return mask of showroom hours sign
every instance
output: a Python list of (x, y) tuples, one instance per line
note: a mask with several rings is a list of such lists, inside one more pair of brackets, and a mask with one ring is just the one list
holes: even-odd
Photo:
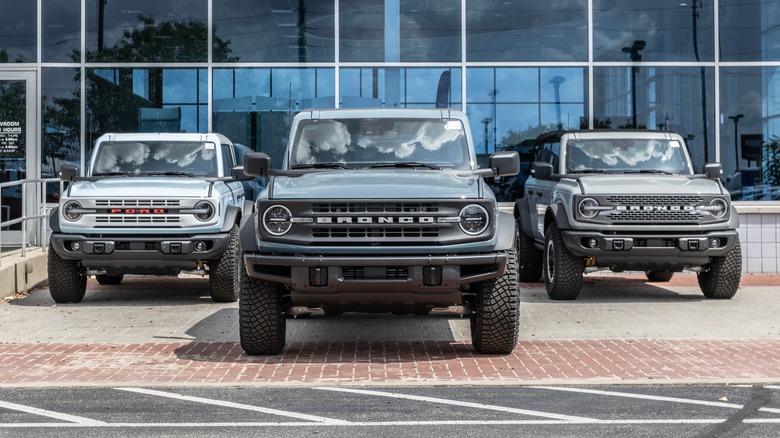
[(0, 120), (0, 155), (16, 155), (23, 151), (22, 137), (22, 122), (17, 120)]

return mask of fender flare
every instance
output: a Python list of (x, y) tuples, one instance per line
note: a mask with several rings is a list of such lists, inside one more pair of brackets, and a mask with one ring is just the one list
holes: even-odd
[(533, 238), (533, 230), (529, 221), (530, 215), (530, 207), (526, 198), (522, 198), (516, 201), (516, 216), (520, 229), (519, 231), (529, 238)]
[(230, 232), (231, 228), (238, 223), (238, 218), (240, 214), (239, 208), (237, 206), (229, 205), (227, 208), (221, 232), (226, 232), (224, 233)]
[(729, 226), (730, 229), (738, 229), (740, 225), (739, 216), (739, 215), (734, 206), (732, 205), (730, 209), (730, 213)]
[(514, 217), (513, 215), (507, 212), (499, 212), (498, 219), (498, 226), (496, 231), (497, 237), (496, 250), (500, 251), (514, 248), (516, 239), (516, 229)]
[(49, 217), (49, 225), (51, 232), (57, 232), (57, 233), (61, 232), (58, 210), (59, 210), (59, 207), (55, 207), (51, 209)]
[(259, 250), (256, 238), (257, 233), (255, 229), (256, 220), (255, 222), (256, 213), (252, 211), (252, 213), (242, 217), (242, 219), (239, 231), (239, 239), (242, 250), (246, 252), (257, 252)]
[(571, 229), (566, 212), (565, 208), (560, 204), (555, 204), (549, 206), (547, 211), (545, 215), (545, 233), (551, 221), (555, 221), (556, 224), (559, 230), (564, 230)]

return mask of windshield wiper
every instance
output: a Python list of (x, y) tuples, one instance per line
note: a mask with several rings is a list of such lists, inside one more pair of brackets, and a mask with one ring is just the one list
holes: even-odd
[(377, 163), (372, 165), (371, 168), (385, 168), (389, 167), (400, 168), (414, 168), (419, 167), (436, 170), (440, 170), (440, 167), (435, 166), (430, 164), (419, 162), (393, 162), (391, 163)]
[(93, 173), (92, 175), (93, 177), (102, 176), (129, 176), (127, 172), (122, 172), (116, 171), (114, 172), (107, 172)]
[(626, 174), (634, 173), (645, 174), (665, 174), (670, 175), (674, 174), (674, 172), (656, 169), (636, 169), (634, 170), (627, 170), (623, 172)]
[(152, 172), (143, 172), (138, 175), (151, 176), (196, 176), (191, 173), (186, 172), (182, 171), (156, 171)]
[(345, 163), (337, 162), (321, 162), (323, 163), (299, 164), (291, 166), (291, 169), (344, 169), (348, 167)]
[(608, 170), (591, 168), (588, 168), (584, 169), (580, 169), (572, 170), (568, 173), (572, 174), (576, 174), (583, 173), (583, 174), (592, 173), (606, 174), (610, 172), (606, 171)]

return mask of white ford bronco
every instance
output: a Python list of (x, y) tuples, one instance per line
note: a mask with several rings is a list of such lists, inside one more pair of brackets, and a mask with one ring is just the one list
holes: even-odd
[(212, 299), (219, 302), (236, 301), (239, 261), (238, 225), (245, 208), (245, 198), (240, 168), (233, 169), (237, 160), (231, 140), (219, 134), (157, 133), (104, 134), (97, 140), (86, 176), (79, 178), (76, 166), (62, 165), (59, 178), (67, 183), (57, 208), (52, 210), (49, 220), (52, 231), (48, 256), (49, 290), (56, 303), (80, 302), (85, 296), (87, 277), (94, 275), (100, 284), (119, 284), (127, 274), (174, 275), (185, 272), (209, 276)]

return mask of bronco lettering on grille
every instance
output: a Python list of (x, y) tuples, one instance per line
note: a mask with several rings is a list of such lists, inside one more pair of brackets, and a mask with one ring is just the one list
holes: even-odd
[(634, 205), (627, 206), (619, 205), (614, 208), (618, 211), (693, 211), (696, 209), (692, 206), (667, 206), (659, 205), (654, 206), (648, 205), (644, 206)]
[(316, 218), (316, 224), (391, 224), (395, 223), (400, 224), (431, 224), (435, 223), (435, 218), (427, 216), (423, 217), (408, 217), (378, 216), (374, 217), (368, 216), (363, 216), (359, 217), (320, 217)]

